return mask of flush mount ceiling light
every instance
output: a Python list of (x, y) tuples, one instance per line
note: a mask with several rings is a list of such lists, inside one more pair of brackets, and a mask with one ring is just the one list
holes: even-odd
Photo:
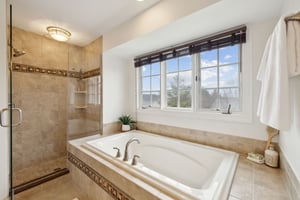
[(68, 31), (62, 28), (54, 26), (51, 26), (47, 27), (47, 30), (50, 36), (54, 39), (58, 41), (65, 41), (69, 40), (69, 39), (71, 35), (72, 34)]
[(135, 1), (141, 2), (145, 1), (143, 0), (137, 0)]

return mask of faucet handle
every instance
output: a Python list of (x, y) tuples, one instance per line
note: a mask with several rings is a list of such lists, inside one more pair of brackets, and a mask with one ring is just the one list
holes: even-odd
[(120, 149), (116, 147), (114, 147), (112, 148), (117, 150), (117, 153), (115, 157), (117, 158), (121, 157)]
[(134, 155), (132, 161), (131, 165), (137, 165), (137, 158), (141, 158), (140, 157), (139, 155)]

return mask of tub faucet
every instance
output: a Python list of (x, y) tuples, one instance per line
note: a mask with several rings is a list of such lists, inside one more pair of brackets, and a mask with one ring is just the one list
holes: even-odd
[(128, 155), (128, 149), (130, 144), (135, 141), (136, 142), (139, 144), (140, 144), (140, 141), (136, 138), (131, 138), (126, 144), (125, 149), (123, 161), (128, 161), (129, 160)]

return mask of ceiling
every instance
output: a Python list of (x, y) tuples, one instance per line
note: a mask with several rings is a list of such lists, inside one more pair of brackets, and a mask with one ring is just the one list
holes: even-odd
[(143, 2), (139, 2), (135, 0), (46, 0), (7, 0), (7, 4), (12, 4), (13, 8), (13, 26), (42, 35), (47, 34), (46, 29), (47, 26), (58, 26), (69, 30), (72, 34), (71, 39), (67, 42), (81, 46), (86, 45), (101, 35), (119, 25), (132, 18), (161, 0), (146, 0)]
[(218, 32), (243, 24), (246, 24), (260, 22), (267, 20), (274, 19), (280, 15), (281, 7), (284, 0), (221, 0), (221, 1), (174, 22), (158, 30), (135, 39), (110, 50), (108, 53), (120, 57), (128, 59), (147, 53), (164, 48), (170, 47), (180, 43), (185, 42)]

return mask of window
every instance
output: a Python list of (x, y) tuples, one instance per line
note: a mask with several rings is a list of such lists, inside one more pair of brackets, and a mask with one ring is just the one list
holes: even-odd
[(87, 90), (88, 96), (88, 104), (100, 104), (101, 102), (101, 93), (100, 95), (101, 87), (101, 77), (99, 76), (94, 76), (96, 77), (91, 77), (87, 79), (87, 84), (88, 92)]
[(181, 57), (172, 59), (166, 61), (166, 103), (167, 107), (187, 108), (191, 108), (192, 104), (192, 56), (185, 56)]
[(240, 111), (240, 49), (240, 45), (236, 43), (236, 45), (224, 47), (212, 50), (199, 53), (200, 65), (200, 97), (199, 99), (200, 109), (225, 110), (230, 103), (233, 111)]
[[(225, 111), (231, 103), (231, 110), (236, 112), (248, 109), (242, 106), (241, 67), (241, 56), (242, 44), (246, 42), (246, 27), (242, 26), (237, 28), (201, 39), (192, 41), (143, 56), (135, 58), (135, 67), (139, 68), (139, 95), (140, 99), (139, 104), (140, 108), (156, 107), (162, 109), (182, 109), (193, 112)], [(247, 77), (243, 76), (243, 92), (244, 102), (248, 102), (245, 96), (245, 90), (248, 96), (250, 91), (244, 89), (247, 82)]]
[[(197, 54), (183, 56), (167, 60), (160, 63), (155, 63), (146, 65), (141, 68), (141, 99), (140, 104), (142, 108), (151, 107), (161, 108), (161, 100), (165, 100), (164, 105), (167, 108), (175, 108), (192, 109), (192, 103), (195, 98), (197, 100), (199, 111), (203, 110), (210, 111), (226, 110), (231, 103), (231, 111), (241, 111), (240, 88), (240, 65), (241, 67), (240, 54), (241, 48), (240, 44), (234, 45), (201, 52)], [(198, 81), (194, 84), (198, 84), (199, 91), (198, 96), (193, 93), (193, 72), (198, 70)], [(161, 95), (161, 84), (162, 80), (165, 80), (165, 84), (163, 90), (163, 94), (165, 94), (165, 99)], [(165, 72), (162, 78), (160, 73), (161, 67)], [(200, 61), (192, 63), (194, 58)]]
[(160, 107), (161, 103), (161, 94), (160, 90), (161, 76), (160, 77), (161, 69), (160, 64), (158, 61), (157, 63), (149, 64), (142, 67), (141, 68), (141, 100), (140, 104), (144, 107)]

